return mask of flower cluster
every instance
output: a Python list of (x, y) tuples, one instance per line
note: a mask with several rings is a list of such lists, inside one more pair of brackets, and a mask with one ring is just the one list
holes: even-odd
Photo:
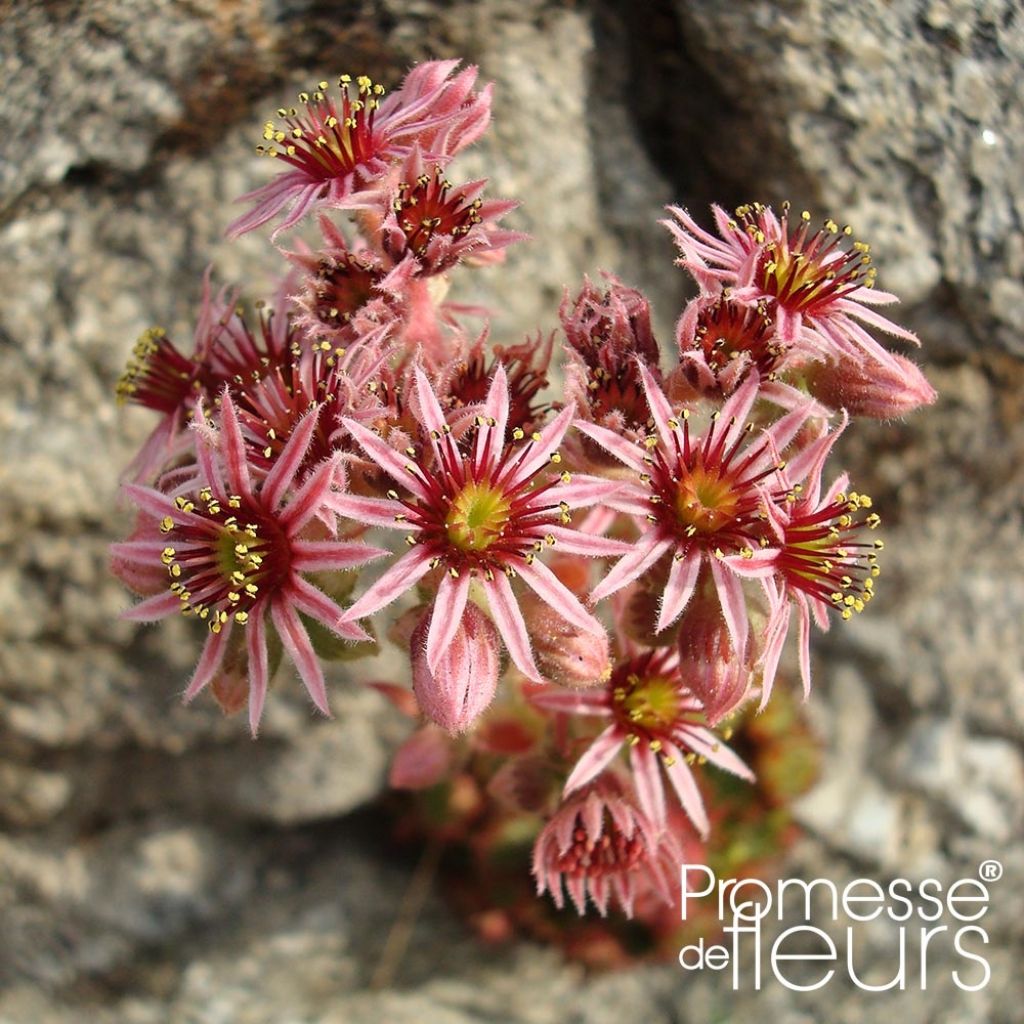
[[(475, 265), (497, 262), (522, 236), (498, 226), (517, 204), (487, 197), (486, 181), (457, 182), (450, 162), (484, 133), (490, 118), (490, 89), (476, 90), (476, 70), (437, 60), (415, 67), (391, 96), (364, 76), (321, 83), (266, 124), (260, 151), (286, 169), (243, 199), (251, 208), (227, 229), (234, 236), (278, 219), (272, 239), (312, 219), (320, 239), (279, 249), (287, 270), (271, 301), (247, 313), (236, 290), (214, 290), (207, 272), (190, 352), (157, 327), (143, 333), (117, 389), (119, 399), (154, 410), (159, 421), (126, 473), (125, 494), (138, 511), (131, 536), (112, 548), (112, 569), (142, 600), (125, 614), (143, 622), (179, 613), (204, 623), (206, 636), (184, 699), (209, 689), (227, 713), (246, 708), (255, 735), (280, 661), (288, 656), (317, 710), (330, 714), (325, 660), (371, 656), (384, 636), (408, 653), (408, 677), (377, 688), (420, 724), (395, 756), (392, 783), (421, 790), (470, 771), (489, 799), (534, 825), (533, 875), (556, 902), (642, 914), (671, 900), (681, 848), (705, 840), (716, 820), (704, 767), (750, 782), (754, 773), (729, 742), (733, 721), (747, 706), (766, 707), (791, 633), (805, 691), (811, 682), (810, 629), (861, 612), (875, 594), (879, 518), (869, 497), (826, 471), (833, 445), (852, 418), (900, 416), (936, 397), (916, 365), (881, 345), (873, 329), (913, 343), (914, 336), (874, 310), (895, 297), (877, 290), (869, 249), (828, 219), (821, 228), (758, 204), (715, 214), (716, 234), (676, 207), (665, 222), (699, 291), (677, 318), (674, 359), (657, 343), (646, 296), (612, 277), (567, 293), (559, 311), (564, 365), (551, 369), (556, 336), (538, 333), (501, 345), (464, 327), (466, 308), (446, 301), (450, 284)], [(551, 379), (565, 382), (557, 401), (546, 392)]]

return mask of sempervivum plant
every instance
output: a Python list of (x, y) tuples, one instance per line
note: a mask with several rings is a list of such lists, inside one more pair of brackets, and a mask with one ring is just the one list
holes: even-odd
[(452, 172), (451, 160), (480, 137), (490, 120), (490, 86), (476, 91), (477, 69), (439, 60), (418, 65), (389, 97), (365, 75), (322, 83), (266, 123), (262, 148), (282, 172), (243, 198), (251, 208), (228, 229), (234, 236), (276, 221), (272, 238), (316, 218), (320, 242), (291, 241), (273, 301), (246, 315), (237, 289), (214, 290), (206, 273), (190, 352), (157, 327), (144, 333), (117, 388), (120, 398), (152, 409), (160, 419), (126, 473), (125, 494), (138, 511), (130, 538), (112, 547), (112, 568), (141, 599), (125, 616), (145, 622), (180, 613), (202, 624), (205, 635), (185, 700), (210, 689), (227, 713), (247, 707), (255, 735), (272, 689), (294, 666), (316, 709), (329, 714), (328, 658), (373, 656), (378, 636), (402, 647), (409, 663), (403, 678), (373, 684), (417, 724), (393, 760), (394, 787), (445, 793), (459, 820), (433, 824), (477, 852), (524, 845), (520, 872), (561, 907), (633, 915), (659, 928), (677, 897), (674, 869), (750, 819), (755, 834), (774, 796), (743, 801), (736, 793), (792, 794), (760, 752), (769, 721), (773, 748), (810, 749), (796, 713), (772, 719), (771, 691), (792, 635), (805, 694), (810, 688), (811, 622), (822, 630), (867, 608), (879, 570), (878, 511), (830, 462), (835, 441), (859, 417), (891, 418), (936, 398), (917, 365), (882, 344), (875, 332), (916, 343), (914, 336), (874, 310), (896, 297), (876, 290), (873, 257), (845, 228), (757, 204), (713, 212), (714, 232), (675, 206), (666, 222), (698, 293), (678, 314), (673, 351), (658, 344), (642, 282), (584, 280), (559, 306), (562, 337), (531, 330), (492, 342), (488, 328), (469, 331), (452, 287), (475, 266), (498, 264), (524, 236), (499, 224), (517, 205)]

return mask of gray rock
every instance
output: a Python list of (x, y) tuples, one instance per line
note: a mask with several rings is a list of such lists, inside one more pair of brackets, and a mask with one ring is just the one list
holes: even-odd
[[(806, 0), (736, 4), (664, 0), (651, 4), (389, 0), (343, 7), (304, 2), (153, 4), (9, 4), (0, 49), (8, 81), (0, 109), (0, 435), (0, 821), (0, 1020), (7, 1024), (335, 1024), (379, 1020), (543, 1024), (624, 1020), (863, 1021), (1009, 1023), (1019, 1019), (1022, 925), (1012, 905), (1024, 868), (1014, 842), (1024, 819), (1021, 490), (1024, 270), (1018, 71), (1024, 52), (1020, 12), (1007, 0), (868, 0), (854, 7)], [(928, 991), (871, 996), (838, 981), (816, 994), (731, 992), (724, 977), (684, 976), (672, 965), (591, 977), (535, 945), (484, 951), (432, 895), (387, 991), (370, 983), (410, 882), (410, 869), (388, 860), (373, 814), (349, 815), (379, 794), (388, 756), (406, 728), (359, 679), (396, 677), (396, 657), (332, 669), (333, 721), (317, 719), (287, 667), (276, 683), (259, 743), (205, 700), (186, 710), (178, 700), (197, 648), (184, 620), (138, 629), (117, 620), (128, 598), (106, 571), (106, 546), (130, 525), (116, 499), (117, 473), (150, 426), (141, 411), (117, 412), (111, 390), (135, 336), (154, 322), (187, 339), (205, 263), (259, 298), (278, 263), (264, 236), (224, 242), (230, 199), (267, 178), (252, 150), (265, 114), (314, 77), (348, 69), (393, 82), (415, 58), (462, 54), (497, 83), (493, 136), (456, 170), (491, 177), (490, 193), (524, 199), (512, 222), (535, 238), (454, 296), (494, 306), (498, 341), (553, 327), (561, 290), (605, 266), (652, 295), (663, 340), (678, 312), (683, 282), (656, 216), (673, 199), (704, 218), (706, 202), (784, 199), (850, 221), (873, 246), (882, 286), (899, 291), (942, 403), (900, 424), (855, 424), (840, 456), (883, 515), (887, 547), (877, 598), (865, 615), (816, 640), (815, 690), (807, 707), (827, 750), (822, 783), (798, 807), (809, 837), (794, 850), (789, 874), (966, 877), (989, 857), (1006, 867), (990, 921), (991, 984), (983, 993), (963, 993), (951, 982), (952, 956), (940, 953)], [(864, 968), (882, 978), (892, 959), (892, 934), (864, 930)]]

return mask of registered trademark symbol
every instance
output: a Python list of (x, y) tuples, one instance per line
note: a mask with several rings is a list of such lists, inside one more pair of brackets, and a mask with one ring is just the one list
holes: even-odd
[(982, 862), (979, 866), (978, 874), (981, 879), (985, 881), (997, 881), (1003, 876), (1003, 865), (998, 861), (993, 859), (989, 859)]

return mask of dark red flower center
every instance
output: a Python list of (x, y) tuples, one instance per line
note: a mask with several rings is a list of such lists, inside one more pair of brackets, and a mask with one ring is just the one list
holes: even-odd
[(374, 290), (383, 275), (363, 259), (351, 253), (340, 257), (326, 257), (321, 260), (316, 274), (311, 283), (314, 299), (312, 306), (318, 319), (328, 328), (336, 328), (351, 320), (353, 316), (374, 297)]
[(409, 249), (417, 255), (423, 254), (434, 235), (445, 235), (456, 238), (466, 235), (481, 221), (479, 213), (482, 203), (480, 198), (469, 200), (461, 189), (454, 189), (438, 166), (433, 175), (423, 174), (413, 183), (399, 183), (397, 196), (393, 201), (393, 208)]
[(869, 245), (857, 241), (847, 244), (853, 230), (848, 226), (840, 227), (829, 218), (818, 231), (810, 234), (810, 213), (803, 210), (799, 225), (790, 232), (787, 203), (783, 207), (780, 238), (765, 239), (761, 217), (764, 211), (759, 204), (738, 209), (737, 216), (757, 243), (765, 243), (754, 280), (783, 307), (793, 313), (813, 314), (858, 288), (872, 286), (877, 273), (871, 262)]
[(652, 512), (647, 517), (683, 542), (698, 544), (709, 550), (733, 554), (749, 550), (765, 535), (761, 509), (762, 495), (757, 483), (776, 470), (775, 466), (760, 470), (754, 468), (764, 454), (764, 445), (756, 444), (748, 451), (740, 451), (748, 431), (740, 430), (732, 442), (728, 440), (732, 423), (725, 431), (718, 427), (716, 413), (703, 439), (691, 439), (686, 411), (681, 414), (681, 440), (678, 420), (673, 420), (673, 448), (665, 451), (653, 436), (646, 441), (653, 452), (645, 457), (652, 469), (641, 478), (651, 489)]
[(869, 496), (851, 492), (835, 496), (836, 500), (818, 510), (796, 508), (785, 530), (785, 536), (779, 559), (779, 567), (789, 585), (834, 606), (845, 620), (860, 612), (874, 595), (874, 579), (880, 574), (876, 552), (883, 547), (881, 540), (870, 543), (858, 539), (863, 529), (875, 530), (880, 521), (876, 513), (861, 514), (873, 507)]
[(693, 347), (702, 350), (708, 366), (717, 373), (724, 369), (734, 360), (744, 354), (748, 356), (762, 378), (768, 377), (778, 362), (782, 349), (773, 342), (774, 324), (763, 305), (752, 308), (722, 298), (713, 305), (703, 310), (698, 318)]
[(661, 650), (641, 655), (619, 663), (614, 669), (609, 686), (612, 710), (618, 723), (628, 735), (630, 744), (645, 743), (656, 753), (660, 752), (663, 740), (672, 738), (675, 727), (681, 724), (696, 723), (699, 719), (696, 701), (683, 686), (677, 669), (672, 662), (671, 652)]
[(199, 362), (182, 354), (168, 338), (162, 328), (155, 327), (147, 330), (140, 336), (133, 349), (132, 356), (116, 386), (117, 397), (120, 402), (129, 401), (163, 413), (171, 413), (182, 407), (187, 399), (203, 391), (204, 368)]
[(385, 138), (374, 128), (374, 116), (384, 89), (365, 76), (353, 79), (344, 74), (338, 81), (341, 102), (340, 109), (328, 92), (329, 82), (321, 81), (315, 91), (299, 93), (299, 99), (306, 109), (304, 115), (295, 108), (280, 108), (277, 113), (283, 124), (266, 121), (263, 136), (268, 145), (256, 147), (258, 153), (283, 160), (316, 180), (328, 181), (346, 176), (375, 159), (383, 159), (390, 155)]

